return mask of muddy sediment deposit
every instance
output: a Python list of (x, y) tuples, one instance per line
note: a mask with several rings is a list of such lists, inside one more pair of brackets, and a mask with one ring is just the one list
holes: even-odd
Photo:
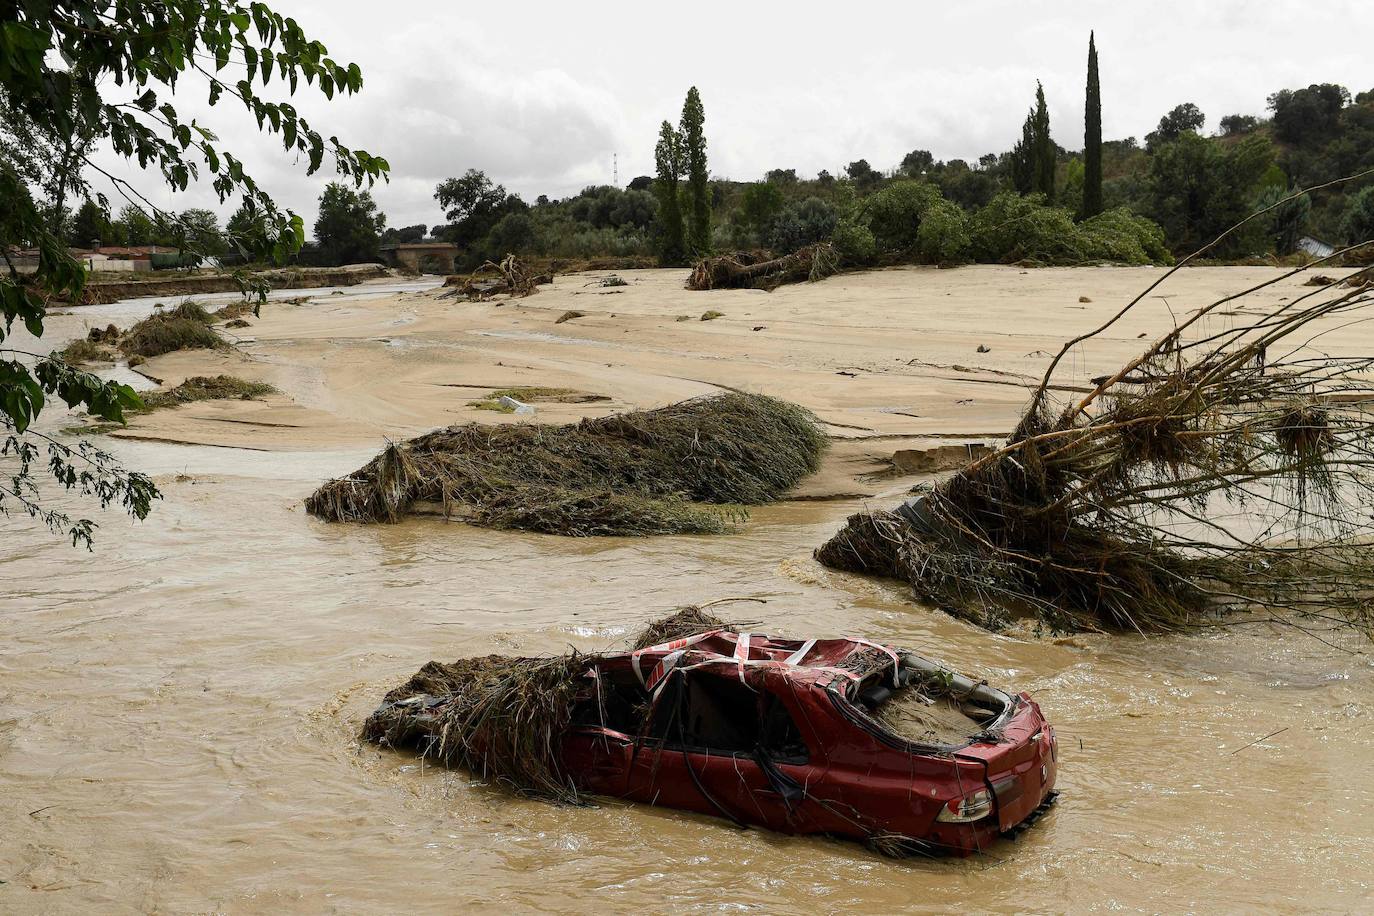
[[(166, 496), (145, 524), (97, 514), (96, 553), (77, 552), (18, 517), (0, 521), (0, 820), (0, 912), (26, 912), (607, 911), (895, 912), (914, 907), (985, 912), (1369, 910), (1374, 789), (1362, 766), (1374, 753), (1374, 670), (1364, 636), (1239, 624), (1153, 638), (990, 633), (911, 601), (907, 587), (823, 569), (809, 555), (855, 511), (894, 506), (921, 476), (885, 477), (895, 451), (992, 440), (1007, 433), (1025, 404), (1024, 375), (1037, 375), (1061, 341), (1110, 314), (1158, 273), (1146, 268), (1051, 270), (979, 267), (849, 274), (772, 291), (684, 291), (685, 271), (619, 271), (632, 285), (606, 300), (587, 294), (592, 275), (561, 277), (529, 299), (484, 304), (438, 299), (439, 291), (317, 297), (296, 305), (269, 303), (236, 349), (171, 352), (140, 366), (172, 387), (191, 377), (229, 375), (278, 389), (262, 400), (204, 401), (142, 415), (100, 443), (156, 480)], [(970, 860), (890, 862), (851, 843), (737, 830), (721, 820), (613, 801), (593, 810), (515, 798), (470, 776), (360, 742), (359, 731), (379, 699), (429, 659), (605, 651), (676, 605), (745, 594), (768, 599), (737, 612), (757, 631), (858, 635), (932, 656), (969, 675), (1031, 693), (1059, 733), (1059, 805), (1029, 831)], [(816, 414), (832, 439), (825, 461), (791, 500), (757, 508), (736, 532), (712, 537), (570, 539), (408, 518), (396, 525), (333, 525), (308, 517), (301, 503), (322, 481), (357, 469), (386, 444), (463, 422), (528, 422), (467, 406), (491, 391), (525, 385), (603, 394), (611, 401), (539, 404), (533, 422), (565, 423), (737, 388), (794, 401)], [(1151, 309), (1087, 350), (1074, 368), (1085, 380), (1120, 366), (1169, 315), (1275, 274), (1264, 267), (1184, 270)], [(50, 319), (49, 349), (127, 315), (75, 310)], [(1374, 328), (1365, 323), (1325, 338), (1337, 352), (1374, 353)], [(708, 322), (674, 320), (702, 312), (703, 295), (727, 317)], [(42, 420), (54, 436), (72, 420), (56, 412)], [(552, 324), (574, 307), (587, 317)]]

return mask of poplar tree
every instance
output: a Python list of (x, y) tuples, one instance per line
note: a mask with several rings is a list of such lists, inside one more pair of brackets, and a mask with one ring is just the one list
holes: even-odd
[(1088, 219), (1103, 211), (1102, 187), (1102, 154), (1101, 109), (1098, 62), (1094, 34), (1090, 31), (1087, 71), (1085, 115), (1084, 158), (1084, 182), (1081, 213), (1081, 218)]
[(690, 207), (687, 244), (693, 255), (701, 256), (709, 253), (711, 245), (711, 219), (706, 148), (704, 133), (704, 110), (698, 90), (692, 86), (687, 93), (680, 121), (680, 133), (688, 185), (688, 198)]
[(666, 119), (662, 124), (655, 154), (657, 172), (654, 189), (660, 203), (658, 222), (660, 233), (660, 262), (666, 266), (677, 266), (685, 260), (684, 228), (679, 195), (679, 186), (683, 164), (683, 144), (681, 136)]
[(1056, 150), (1050, 135), (1050, 120), (1042, 85), (1037, 81), (1036, 105), (1032, 118), (1032, 159), (1034, 166), (1034, 191), (1044, 194), (1048, 200), (1053, 201), (1055, 189)]

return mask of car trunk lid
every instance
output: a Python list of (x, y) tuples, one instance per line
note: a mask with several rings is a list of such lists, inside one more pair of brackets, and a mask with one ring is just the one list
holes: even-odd
[(1056, 755), (1053, 729), (1044, 721), (1038, 707), (1023, 693), (1020, 697), (1021, 706), (1003, 730), (1001, 739), (995, 743), (976, 743), (961, 750), (957, 756), (966, 759), (977, 759), (985, 764), (988, 784), (996, 800), (996, 810), (1000, 829), (1007, 832), (1031, 815), (1053, 790), (1056, 774)]

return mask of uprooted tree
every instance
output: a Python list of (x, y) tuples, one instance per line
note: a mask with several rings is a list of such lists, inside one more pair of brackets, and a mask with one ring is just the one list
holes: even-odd
[(1050, 392), (1073, 389), (1051, 384), (1069, 349), (1108, 332), (1165, 279), (1160, 278), (1098, 329), (1068, 342), (1052, 362), (1007, 443), (894, 510), (859, 514), (815, 553), (819, 561), (836, 568), (889, 576), (910, 582), (917, 595), (981, 625), (997, 627), (1013, 616), (1032, 615), (1054, 629), (1165, 631), (1206, 624), (1242, 608), (1297, 627), (1299, 614), (1368, 629), (1374, 620), (1374, 571), (1365, 546), (1374, 535), (1374, 355), (1332, 353), (1343, 327), (1366, 319), (1374, 291), (1360, 276), (1259, 306), (1268, 289), (1306, 268), (1300, 268), (1203, 306), (1081, 397), (1059, 403)]
[(704, 258), (695, 265), (686, 283), (687, 289), (699, 291), (731, 288), (774, 289), (780, 285), (805, 281), (815, 282), (835, 274), (840, 270), (840, 258), (833, 244), (828, 241), (802, 247), (792, 254), (776, 258), (758, 257), (746, 252)]
[[(124, 0), (19, 0), (0, 9), (0, 247), (7, 268), (0, 275), (0, 418), (5, 436), (0, 453), (11, 464), (0, 486), (0, 514), (18, 508), (78, 543), (91, 544), (94, 523), (51, 507), (40, 492), (33, 471), (41, 463), (60, 487), (95, 497), (103, 507), (117, 502), (136, 518), (145, 518), (158, 492), (149, 477), (122, 469), (110, 455), (84, 441), (71, 446), (31, 428), (51, 395), (109, 421), (122, 421), (125, 410), (140, 404), (132, 389), (70, 366), (55, 355), (16, 350), (5, 341), (17, 321), (36, 339), (43, 334), (47, 303), (56, 295), (79, 301), (87, 277), (57, 235), (64, 200), (93, 197), (83, 175), (98, 172), (133, 206), (174, 224), (179, 218), (158, 209), (138, 187), (100, 167), (91, 157), (98, 141), (148, 170), (156, 170), (169, 188), (182, 192), (203, 176), (223, 202), (237, 195), (253, 231), (238, 241), (247, 254), (281, 260), (301, 247), (304, 225), (297, 215), (280, 209), (211, 130), (181, 118), (169, 99), (189, 75), (203, 78), (211, 106), (222, 97), (235, 97), (255, 118), (259, 129), (279, 137), (286, 150), (303, 156), (312, 175), (329, 155), (339, 173), (361, 186), (387, 174), (387, 161), (321, 136), (289, 103), (270, 101), (258, 93), (275, 75), (292, 94), (302, 78), (329, 98), (362, 89), (360, 68), (335, 62), (321, 43), (308, 39), (297, 23), (256, 2), (181, 0), (141, 3)], [(36, 272), (20, 273), (10, 254), (11, 248), (37, 248)], [(49, 219), (32, 194), (48, 193)], [(95, 195), (101, 211), (110, 210), (104, 194)], [(61, 155), (35, 154), (36, 145)]]

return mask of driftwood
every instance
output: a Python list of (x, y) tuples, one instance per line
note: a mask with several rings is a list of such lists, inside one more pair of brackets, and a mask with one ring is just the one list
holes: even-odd
[[(507, 294), (513, 298), (525, 297), (538, 292), (537, 286), (553, 283), (553, 272), (536, 273), (526, 264), (514, 255), (510, 253), (499, 264), (488, 260), (472, 274), (458, 283), (460, 292), (471, 301), (485, 301), (498, 294)], [(493, 273), (497, 276), (484, 276)]]
[(768, 259), (757, 259), (745, 253), (725, 255), (703, 259), (696, 264), (687, 282), (687, 289), (704, 290), (731, 288), (747, 288), (771, 290), (782, 284), (823, 279), (836, 273), (839, 267), (839, 257), (833, 246), (826, 241), (799, 250), (783, 257)]

